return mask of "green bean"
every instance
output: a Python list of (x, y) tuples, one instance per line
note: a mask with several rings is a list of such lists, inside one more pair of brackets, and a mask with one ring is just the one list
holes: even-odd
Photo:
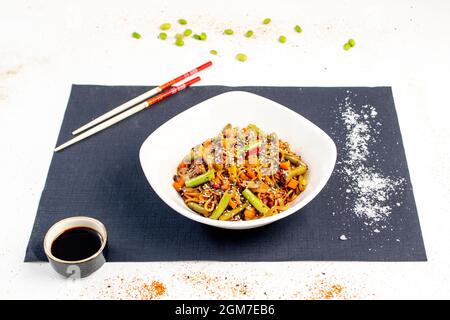
[(300, 165), (300, 166), (290, 170), (286, 178), (286, 181), (290, 181), (293, 177), (298, 176), (304, 174), (307, 170), (307, 166)]
[(279, 40), (280, 43), (285, 43), (287, 39), (284, 35), (281, 35), (278, 40)]
[(352, 47), (351, 46), (349, 43), (345, 43), (343, 47), (345, 51), (346, 50), (347, 51), (348, 50)]
[(187, 37), (191, 35), (192, 34), (192, 30), (190, 29), (186, 29), (183, 33), (183, 35)]
[(175, 34), (175, 39), (179, 40), (177, 39), (183, 39), (184, 37), (184, 35), (179, 33)]
[(257, 210), (264, 215), (268, 214), (267, 213), (270, 209), (254, 194), (248, 189), (245, 189), (242, 193), (242, 194), (253, 206)]
[(267, 25), (268, 24), (272, 21), (271, 20), (270, 18), (266, 18), (263, 20), (263, 24)]
[(284, 154), (284, 158), (289, 161), (293, 164), (297, 166), (303, 163), (302, 162), (300, 159), (299, 159), (293, 156), (288, 154)]
[(169, 30), (171, 28), (171, 24), (169, 23), (162, 23), (164, 24), (160, 25), (160, 29), (163, 30)]
[(158, 37), (158, 38), (162, 40), (166, 40), (167, 38), (167, 34), (163, 32), (161, 32)]
[(195, 34), (194, 33), (193, 38), (197, 40), (201, 40), (201, 36), (197, 34)]
[(297, 24), (294, 28), (294, 29), (297, 33), (301, 33), (302, 32), (302, 28), (298, 25)]
[(215, 55), (219, 54), (218, 53), (218, 51), (216, 50), (210, 50), (210, 54)]
[(220, 217), (219, 220), (221, 220), (226, 221), (231, 219), (237, 214), (243, 211), (249, 204), (248, 202), (245, 203), (231, 210), (228, 210), (223, 213)]
[(224, 32), (224, 34), (229, 35), (233, 35), (234, 33), (235, 32), (231, 29), (225, 29)]
[(232, 197), (232, 193), (229, 192), (225, 192), (223, 195), (216, 208), (209, 217), (210, 218), (216, 220), (220, 217), (228, 205), (228, 204)]
[(187, 205), (189, 208), (196, 212), (201, 214), (205, 216), (207, 216), (209, 213), (204, 207), (194, 202), (188, 202)]
[(132, 37), (136, 39), (140, 39), (141, 37), (141, 35), (137, 32), (133, 32), (132, 35)]
[(200, 35), (200, 40), (204, 41), (205, 40), (207, 39), (207, 34), (204, 32), (203, 31)]
[(354, 47), (355, 45), (356, 44), (354, 39), (350, 39), (349, 38), (348, 43), (350, 46), (350, 47)]
[(248, 30), (244, 35), (245, 37), (249, 38), (253, 36), (253, 31), (252, 30)]
[(179, 24), (184, 25), (188, 24), (187, 23), (187, 20), (183, 19), (180, 19), (178, 20)]
[(215, 175), (215, 171), (214, 170), (210, 170), (205, 173), (188, 180), (185, 182), (185, 186), (190, 188), (198, 186), (211, 180), (214, 179)]

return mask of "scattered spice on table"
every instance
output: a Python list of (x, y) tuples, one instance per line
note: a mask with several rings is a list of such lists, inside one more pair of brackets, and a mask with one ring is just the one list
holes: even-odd
[(166, 287), (161, 281), (153, 280), (150, 281), (136, 276), (131, 278), (121, 277), (109, 278), (105, 279), (105, 284), (99, 293), (100, 298), (107, 299), (115, 299), (138, 300), (150, 300), (159, 299), (166, 294)]

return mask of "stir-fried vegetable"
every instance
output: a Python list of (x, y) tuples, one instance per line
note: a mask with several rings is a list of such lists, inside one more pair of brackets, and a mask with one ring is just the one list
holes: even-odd
[(209, 212), (202, 206), (194, 202), (188, 202), (186, 205), (191, 209), (200, 214), (205, 215), (203, 216), (208, 216), (209, 214)]
[(227, 221), (231, 219), (236, 215), (241, 212), (248, 207), (249, 203), (247, 202), (231, 210), (226, 211), (220, 216), (219, 220), (222, 220)]
[(210, 170), (206, 172), (205, 173), (188, 180), (185, 183), (186, 187), (190, 187), (190, 188), (198, 186), (211, 180), (214, 179), (215, 175), (215, 174), (214, 170)]
[(248, 189), (245, 189), (242, 193), (242, 194), (250, 203), (257, 210), (264, 215), (269, 211), (269, 208), (255, 195)]
[(219, 218), (225, 210), (228, 205), (228, 204), (232, 197), (232, 194), (228, 192), (225, 192), (222, 197), (219, 203), (216, 208), (213, 212), (209, 218), (216, 220), (219, 219)]

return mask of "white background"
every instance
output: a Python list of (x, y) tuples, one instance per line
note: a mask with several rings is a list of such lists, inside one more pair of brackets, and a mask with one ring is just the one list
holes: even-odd
[[(95, 1), (4, 1), (0, 1), (0, 202), (0, 298), (118, 298), (124, 295), (104, 293), (115, 277), (122, 277), (127, 281), (133, 277), (162, 281), (167, 287), (165, 298), (227, 297), (232, 298), (309, 298), (311, 288), (319, 282), (338, 283), (344, 286), (343, 298), (450, 298), (450, 215), (448, 194), (450, 190), (449, 128), (450, 20), (450, 1), (444, 1), (266, 1)], [(148, 85), (161, 83), (212, 58), (216, 64), (202, 74), (202, 84), (239, 85), (336, 86), (392, 86), (429, 261), (418, 263), (313, 262), (259, 263), (179, 262), (161, 263), (109, 263), (92, 276), (75, 284), (63, 280), (45, 263), (23, 263), (24, 253), (72, 84)], [(192, 29), (209, 33), (207, 42), (189, 41), (181, 48), (157, 39), (159, 24), (168, 21), (183, 31), (175, 22), (179, 17), (189, 20)], [(201, 274), (205, 277), (219, 277), (211, 284), (195, 284), (185, 279), (184, 274)], [(232, 287), (243, 281), (249, 287), (246, 295), (236, 294)], [(356, 48), (345, 52), (341, 46), (351, 37), (356, 39)], [(246, 63), (237, 62), (233, 56), (238, 52), (245, 52), (249, 58)], [(231, 37), (221, 36), (221, 30), (231, 26), (238, 35)], [(246, 39), (240, 35), (249, 27), (255, 30), (255, 39)], [(282, 32), (288, 37), (288, 43), (281, 45), (275, 40)], [(261, 19), (270, 16), (273, 22), (266, 28), (261, 27)], [(305, 32), (296, 35), (291, 28), (299, 23)], [(137, 41), (129, 35), (134, 31), (140, 32), (143, 38)], [(209, 49), (219, 50), (219, 57), (209, 55)]]

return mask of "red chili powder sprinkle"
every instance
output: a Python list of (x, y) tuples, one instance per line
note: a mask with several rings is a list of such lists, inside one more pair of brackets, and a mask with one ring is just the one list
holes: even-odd
[(138, 277), (134, 277), (130, 279), (124, 279), (122, 276), (117, 278), (112, 278), (106, 279), (106, 285), (99, 293), (102, 298), (111, 299), (124, 299), (129, 300), (133, 299), (142, 300), (151, 300), (158, 299), (164, 295), (165, 295), (167, 290), (165, 285), (161, 282), (155, 280), (150, 282)]

